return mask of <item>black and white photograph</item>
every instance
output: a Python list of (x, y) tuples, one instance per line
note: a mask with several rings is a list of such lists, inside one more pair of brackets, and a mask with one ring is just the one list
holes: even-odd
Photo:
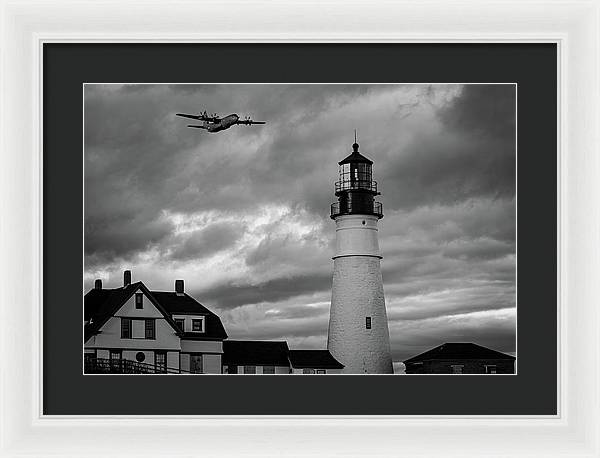
[(359, 375), (508, 375), (517, 373), (516, 140), (517, 84), (472, 84), (115, 84), (87, 83), (83, 85), (84, 244), (82, 373), (86, 374)]

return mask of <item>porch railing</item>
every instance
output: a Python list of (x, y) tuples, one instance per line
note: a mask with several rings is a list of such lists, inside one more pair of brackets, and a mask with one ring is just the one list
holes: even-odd
[(176, 368), (162, 367), (130, 360), (122, 359), (113, 359), (86, 357), (84, 360), (84, 373), (89, 374), (175, 374), (190, 374), (191, 372)]

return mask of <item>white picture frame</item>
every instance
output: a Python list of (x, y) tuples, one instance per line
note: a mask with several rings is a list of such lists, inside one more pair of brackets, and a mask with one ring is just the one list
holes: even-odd
[[(56, 0), (32, 2), (2, 1), (2, 113), (2, 143), (0, 173), (0, 265), (1, 345), (0, 452), (2, 456), (265, 456), (559, 456), (600, 457), (600, 315), (598, 310), (600, 303), (600, 121), (599, 117), (600, 7), (599, 1), (460, 1), (432, 0), (424, 2), (356, 1), (221, 1), (217, 2), (95, 1)], [(42, 414), (41, 354), (42, 334), (42, 109), (41, 45), (53, 42), (507, 42), (557, 42), (559, 51), (558, 78), (558, 230), (559, 414), (554, 416), (474, 417), (446, 416), (272, 416), (268, 417), (202, 416), (50, 416)]]

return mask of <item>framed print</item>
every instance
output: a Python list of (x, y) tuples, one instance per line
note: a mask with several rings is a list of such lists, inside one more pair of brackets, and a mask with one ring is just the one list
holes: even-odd
[[(526, 189), (527, 170), (538, 167), (537, 190), (547, 196), (555, 194), (555, 163), (540, 164), (533, 156), (517, 155), (517, 105), (521, 122), (520, 150), (535, 139), (543, 149), (554, 148), (556, 46), (547, 44), (470, 46), (387, 44), (239, 44), (134, 46), (46, 44), (43, 54), (47, 79), (45, 124), (60, 144), (73, 123), (81, 121), (78, 109), (83, 101), (83, 212), (73, 218), (84, 223), (83, 244), (60, 243), (62, 227), (79, 203), (65, 179), (52, 183), (56, 171), (80, 162), (81, 148), (55, 155), (47, 142), (46, 188), (65, 191), (48, 194), (48, 212), (59, 217), (46, 225), (48, 262), (65, 258), (70, 246), (77, 262), (84, 247), (84, 320), (65, 307), (45, 307), (46, 327), (45, 412), (70, 415), (84, 406), (75, 394), (80, 383), (97, 394), (84, 405), (88, 413), (102, 413), (235, 414), (557, 414), (556, 364), (554, 351), (533, 358), (535, 343), (526, 343), (528, 334), (556, 349), (555, 302), (551, 287), (541, 301), (541, 285), (554, 280), (556, 267), (549, 261), (525, 282), (516, 280), (517, 257), (523, 267), (533, 262), (535, 242), (549, 253), (557, 243), (553, 230), (533, 236), (529, 217), (550, 226), (556, 216), (554, 199), (537, 199), (534, 208), (519, 200), (515, 188)], [(183, 390), (185, 386), (236, 393), (228, 404), (200, 397), (175, 408), (157, 398), (152, 404), (128, 402), (117, 394), (132, 382), (139, 389)], [(143, 81), (151, 72), (137, 56), (142, 52), (175, 66), (193, 61), (216, 69), (211, 78), (225, 83), (170, 82), (175, 75), (165, 74), (165, 84)], [(486, 69), (450, 82), (437, 62), (442, 57)], [(299, 393), (285, 403), (244, 395), (249, 382), (258, 391)], [(241, 79), (225, 66), (251, 56), (257, 69)], [(416, 390), (419, 385), (434, 393), (417, 402), (393, 397), (394, 390)], [(70, 341), (55, 333), (66, 319), (85, 323)], [(206, 104), (229, 103), (231, 114), (193, 111), (199, 100)], [(272, 369), (276, 374), (303, 375), (325, 371), (326, 377), (223, 377), (227, 375), (260, 375)], [(288, 71), (270, 84), (269, 63), (277, 58)], [(370, 64), (349, 76), (342, 65), (350, 57)], [(348, 392), (372, 392), (364, 402), (347, 403)], [(48, 304), (59, 304), (52, 296), (60, 280), (47, 279)], [(346, 130), (351, 136), (348, 154), (338, 152)], [(79, 74), (78, 68), (103, 68), (103, 74)], [(235, 105), (252, 114), (251, 120), (233, 112)], [(386, 74), (376, 83), (363, 80), (374, 73)], [(520, 312), (517, 328), (517, 302), (533, 304)], [(448, 375), (476, 375), (456, 383)], [(441, 377), (393, 377), (393, 373)], [(66, 80), (61, 69), (76, 65)], [(317, 77), (309, 70), (312, 63), (322, 70)], [(131, 375), (151, 373), (142, 383)], [(526, 387), (536, 383), (541, 387), (532, 394)], [(517, 254), (516, 218), (521, 248)], [(515, 363), (516, 347), (525, 348)], [(208, 377), (180, 377), (201, 372)], [(179, 377), (159, 378), (157, 372)]]
[(598, 168), (598, 3), (504, 5), (495, 3), (367, 4), (276, 4), (98, 4), (55, 2), (43, 5), (3, 3), (3, 165), (2, 224), (2, 353), (5, 360), (2, 381), (2, 453), (8, 455), (144, 454), (149, 455), (329, 455), (598, 456), (598, 285)]

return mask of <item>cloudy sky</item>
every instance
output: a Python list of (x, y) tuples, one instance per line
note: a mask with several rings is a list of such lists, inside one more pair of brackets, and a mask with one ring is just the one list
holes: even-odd
[[(515, 290), (515, 87), (511, 85), (86, 85), (84, 91), (85, 113), (85, 291), (100, 277), (107, 288), (121, 286), (123, 269), (132, 269), (134, 281), (141, 280), (153, 290), (173, 290), (174, 279), (185, 279), (186, 291), (220, 316), (231, 339), (286, 339), (291, 348), (326, 348), (335, 224), (328, 216), (340, 160), (350, 153), (356, 127), (361, 153), (373, 160), (385, 215), (379, 227), (383, 277), (395, 369), (402, 370), (398, 362), (444, 342), (469, 341), (514, 354), (516, 309)], [(265, 126), (236, 126), (216, 134), (185, 127), (189, 121), (173, 116), (175, 112), (196, 113), (205, 110), (223, 115), (233, 113), (268, 122)]]

